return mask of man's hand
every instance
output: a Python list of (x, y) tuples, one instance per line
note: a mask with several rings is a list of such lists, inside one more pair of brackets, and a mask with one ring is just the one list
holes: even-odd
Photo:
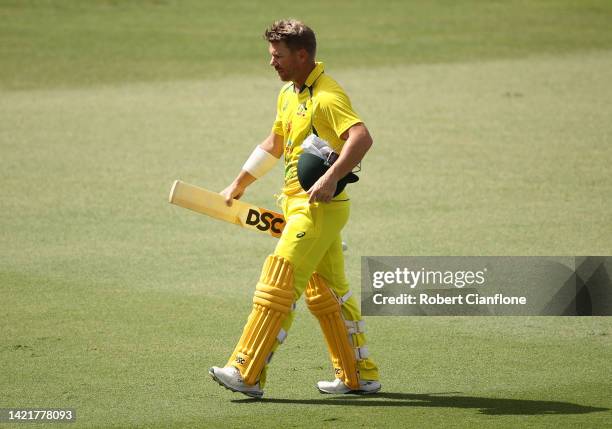
[(327, 203), (331, 201), (333, 197), (337, 187), (337, 180), (333, 179), (328, 175), (326, 174), (321, 177), (315, 183), (307, 192), (309, 196), (309, 203), (320, 202)]
[(241, 186), (238, 182), (234, 182), (219, 193), (225, 198), (225, 202), (227, 206), (232, 206), (233, 199), (240, 199), (244, 193), (246, 188), (245, 186)]
[[(256, 178), (248, 172), (244, 170), (242, 170), (233, 182), (220, 193), (224, 198), (227, 206), (232, 206), (233, 199), (240, 199), (248, 186), (255, 182)], [(259, 146), (262, 149), (273, 155), (274, 157), (279, 158), (283, 152), (283, 137), (272, 132)]]
[(346, 141), (338, 159), (327, 171), (307, 192), (309, 196), (309, 204), (317, 201), (326, 203), (331, 201), (337, 188), (337, 182), (348, 174), (362, 159), (371, 146), (373, 142), (368, 130), (362, 122), (354, 125), (340, 137)]

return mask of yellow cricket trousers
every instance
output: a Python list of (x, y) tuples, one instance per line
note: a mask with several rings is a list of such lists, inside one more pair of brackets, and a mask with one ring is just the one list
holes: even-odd
[[(294, 276), (295, 299), (296, 303), (303, 293), (313, 272), (320, 274), (337, 297), (343, 297), (350, 291), (344, 268), (344, 258), (340, 232), (348, 221), (350, 210), (350, 203), (345, 192), (341, 192), (331, 203), (317, 203), (309, 204), (307, 195), (283, 196), (281, 202), (286, 221), (286, 226), (273, 253), (288, 260), (292, 264)], [(378, 380), (378, 368), (371, 358), (357, 361), (361, 380)], [(344, 320), (354, 321), (361, 320), (360, 307), (355, 297), (351, 296), (342, 306)], [(366, 340), (364, 333), (352, 334), (353, 347), (365, 346)], [(283, 331), (288, 332), (294, 318), (294, 312), (290, 312), (282, 324)], [(265, 383), (267, 368), (267, 364), (260, 377), (260, 384), (262, 388)], [(278, 347), (278, 341), (273, 348), (273, 353)]]

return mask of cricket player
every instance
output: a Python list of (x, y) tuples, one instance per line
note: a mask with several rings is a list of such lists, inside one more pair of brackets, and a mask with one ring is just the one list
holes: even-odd
[[(308, 308), (318, 320), (327, 344), (335, 376), (334, 381), (319, 381), (316, 386), (321, 393), (340, 394), (348, 393), (365, 394), (376, 393), (381, 389), (377, 366), (369, 356), (364, 330), (365, 326), (357, 301), (352, 295), (345, 275), (341, 231), (349, 217), (350, 200), (342, 181), (360, 162), (373, 143), (367, 127), (353, 109), (346, 93), (325, 71), (323, 63), (315, 62), (316, 40), (314, 32), (302, 22), (290, 19), (276, 22), (264, 32), (271, 58), (270, 63), (285, 84), (280, 91), (277, 101), (277, 113), (270, 135), (256, 147), (233, 182), (221, 192), (229, 206), (244, 194), (246, 188), (269, 171), (280, 157), (284, 156), (284, 186), (281, 199), (286, 225), (273, 254), (267, 257), (253, 299), (253, 308), (238, 342), (225, 367), (212, 367), (209, 372), (213, 379), (226, 388), (253, 397), (262, 397), (267, 367), (274, 352), (284, 340), (294, 317), (295, 304), (303, 294)], [(340, 156), (308, 189), (301, 188), (300, 179), (309, 174), (308, 167), (297, 170), (304, 140), (314, 135), (326, 143)]]

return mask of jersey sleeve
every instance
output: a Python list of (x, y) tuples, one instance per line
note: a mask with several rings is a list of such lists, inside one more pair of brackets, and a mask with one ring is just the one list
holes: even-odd
[(272, 128), (273, 133), (278, 135), (283, 136), (284, 134), (282, 123), (281, 108), (284, 89), (283, 91), (282, 89), (278, 96), (277, 100), (277, 104), (276, 115)]
[(342, 91), (336, 91), (332, 92), (327, 92), (319, 97), (319, 106), (325, 118), (338, 137), (339, 137), (353, 125), (363, 122), (353, 109), (349, 97)]

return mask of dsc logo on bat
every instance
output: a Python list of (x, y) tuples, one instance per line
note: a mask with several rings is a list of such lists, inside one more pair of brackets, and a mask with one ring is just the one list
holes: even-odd
[(246, 220), (246, 224), (253, 226), (262, 231), (266, 231), (270, 230), (276, 234), (280, 234), (284, 225), (284, 218), (275, 216), (272, 212), (263, 211), (261, 214), (259, 211), (253, 209), (249, 209)]

